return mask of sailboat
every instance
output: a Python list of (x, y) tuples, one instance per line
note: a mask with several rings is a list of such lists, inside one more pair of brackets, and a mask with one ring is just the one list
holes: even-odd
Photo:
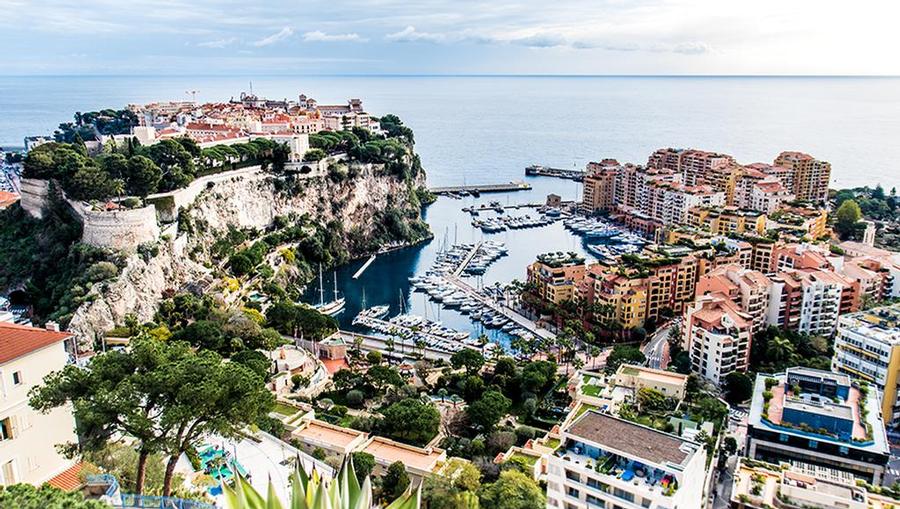
[(334, 316), (340, 313), (344, 310), (346, 302), (345, 298), (337, 296), (339, 295), (337, 288), (336, 271), (334, 273), (334, 287), (333, 294), (334, 300), (327, 302), (324, 301), (324, 294), (322, 272), (321, 263), (319, 269), (319, 281), (320, 303), (315, 307), (319, 312), (330, 316)]

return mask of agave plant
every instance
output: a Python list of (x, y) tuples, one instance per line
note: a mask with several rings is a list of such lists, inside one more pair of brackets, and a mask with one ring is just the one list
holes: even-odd
[[(303, 468), (298, 458), (294, 472), (290, 475), (291, 485), (291, 504), (284, 504), (279, 499), (270, 480), (267, 493), (265, 498), (242, 476), (235, 477), (235, 488), (223, 485), (227, 508), (232, 509), (371, 509), (374, 503), (371, 482), (367, 476), (361, 486), (351, 460), (346, 458), (337, 476), (333, 479), (324, 479), (315, 468), (308, 474)], [(403, 495), (389, 504), (385, 509), (419, 509), (421, 498), (421, 490), (413, 491), (407, 490)]]

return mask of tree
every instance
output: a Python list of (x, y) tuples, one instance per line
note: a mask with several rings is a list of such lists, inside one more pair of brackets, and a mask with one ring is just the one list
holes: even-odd
[(169, 431), (166, 435), (166, 450), (170, 455), (166, 470), (162, 494), (168, 497), (171, 493), (173, 474), (179, 457), (188, 450), (199, 446), (204, 436), (211, 435), (226, 437), (237, 437), (244, 427), (267, 415), (274, 404), (274, 398), (264, 385), (263, 379), (246, 366), (235, 362), (225, 362), (217, 353), (206, 350), (190, 351), (165, 368), (166, 390), (158, 426)]
[(638, 347), (626, 345), (616, 345), (608, 357), (606, 364), (606, 372), (611, 373), (616, 372), (621, 364), (625, 363), (634, 364), (643, 364), (647, 359)]
[(404, 463), (400, 461), (396, 461), (389, 466), (382, 480), (382, 498), (385, 500), (391, 500), (400, 497), (406, 491), (409, 486), (410, 482)]
[(98, 500), (85, 500), (83, 495), (79, 492), (67, 492), (46, 484), (38, 487), (28, 484), (16, 484), (8, 486), (0, 486), (0, 507), (23, 509), (109, 509), (108, 505)]
[(452, 355), (450, 360), (452, 366), (456, 369), (464, 368), (467, 375), (471, 376), (477, 374), (485, 362), (485, 360), (482, 354), (476, 350), (468, 348), (463, 348)]
[(138, 155), (128, 159), (126, 179), (126, 189), (129, 194), (144, 197), (157, 191), (162, 177), (162, 170), (150, 159), (144, 156)]
[(835, 214), (835, 227), (842, 239), (849, 238), (855, 230), (857, 222), (861, 219), (862, 215), (859, 205), (852, 199), (847, 199), (838, 208)]
[(725, 400), (732, 404), (737, 404), (747, 400), (752, 396), (753, 390), (753, 382), (750, 377), (744, 373), (735, 371), (726, 375), (724, 382), (725, 394)]
[(486, 431), (491, 430), (496, 423), (508, 412), (511, 401), (498, 391), (487, 391), (482, 395), (481, 399), (472, 403), (467, 407), (466, 412), (471, 423)]
[(481, 472), (475, 465), (470, 462), (460, 458), (451, 458), (441, 471), (441, 475), (449, 479), (453, 487), (462, 490), (474, 492), (480, 488), (481, 484)]
[(374, 469), (375, 465), (375, 460), (373, 455), (369, 453), (360, 451), (350, 453), (351, 461), (358, 480), (361, 485), (365, 479), (369, 476)]
[(210, 320), (198, 320), (181, 329), (174, 334), (172, 339), (178, 341), (185, 341), (196, 347), (211, 350), (223, 355), (230, 355), (233, 350), (230, 339), (226, 337), (222, 326), (219, 322)]
[(134, 491), (139, 494), (143, 492), (147, 460), (151, 454), (162, 451), (169, 431), (159, 426), (156, 418), (162, 413), (166, 404), (166, 392), (170, 383), (166, 372), (169, 366), (188, 354), (189, 345), (182, 342), (163, 342), (143, 337), (133, 338), (130, 351), (109, 351), (93, 357), (90, 370), (70, 365), (45, 377), (42, 385), (34, 387), (30, 393), (30, 405), (37, 410), (45, 412), (65, 404), (73, 404), (81, 452), (101, 450), (114, 435), (124, 434), (134, 439), (138, 453)]
[(431, 403), (425, 403), (418, 399), (406, 398), (387, 407), (383, 412), (383, 418), (377, 428), (388, 437), (404, 442), (416, 445), (424, 445), (434, 437), (438, 430), (440, 422), (440, 413)]
[(389, 386), (400, 387), (404, 384), (403, 378), (395, 368), (384, 365), (374, 365), (367, 371), (366, 375), (369, 382), (378, 393), (384, 392)]
[(268, 380), (271, 374), (270, 369), (272, 362), (262, 353), (256, 350), (242, 350), (231, 356), (230, 361), (241, 364), (247, 367), (263, 380)]
[(376, 350), (372, 350), (366, 354), (366, 360), (372, 365), (380, 365), (383, 359), (381, 352)]
[(501, 472), (498, 480), (481, 491), (479, 498), (483, 509), (544, 509), (546, 502), (546, 498), (542, 489), (535, 483), (533, 479), (516, 470), (508, 470)]
[(303, 161), (319, 161), (328, 156), (323, 150), (314, 148), (305, 152), (303, 156)]
[(738, 445), (736, 439), (732, 436), (726, 436), (722, 442), (722, 448), (726, 455), (729, 456), (733, 455), (737, 450)]

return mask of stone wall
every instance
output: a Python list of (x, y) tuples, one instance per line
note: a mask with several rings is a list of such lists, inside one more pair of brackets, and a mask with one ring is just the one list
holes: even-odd
[(173, 222), (177, 220), (178, 210), (182, 207), (187, 207), (205, 190), (220, 182), (233, 181), (264, 177), (265, 175), (260, 166), (252, 166), (245, 168), (209, 175), (195, 179), (185, 188), (163, 193), (152, 194), (146, 197), (145, 201), (156, 206), (157, 214), (160, 221), (165, 222)]
[(31, 216), (41, 220), (44, 216), (45, 210), (49, 204), (49, 181), (44, 180), (23, 178), (20, 182), (20, 204), (25, 211)]
[(82, 242), (93, 246), (116, 250), (134, 251), (141, 243), (154, 242), (160, 238), (160, 230), (157, 223), (156, 208), (152, 205), (148, 205), (141, 208), (109, 211), (101, 211), (93, 210), (80, 203), (69, 201), (70, 205), (81, 220), (83, 226), (82, 237)]

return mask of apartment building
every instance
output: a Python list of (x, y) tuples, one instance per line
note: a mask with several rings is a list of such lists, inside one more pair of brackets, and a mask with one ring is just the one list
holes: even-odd
[(610, 323), (614, 321), (619, 323), (625, 328), (642, 327), (646, 319), (647, 297), (648, 290), (645, 281), (639, 278), (631, 278), (611, 271), (602, 265), (593, 263), (589, 268), (579, 289), (579, 301), (596, 322)]
[(774, 161), (774, 165), (790, 169), (792, 173), (793, 193), (797, 199), (814, 202), (826, 202), (828, 194), (828, 185), (830, 181), (831, 165), (827, 162), (818, 160), (805, 153), (790, 151), (785, 151), (778, 155)]
[(686, 309), (683, 330), (683, 348), (690, 354), (692, 371), (716, 384), (721, 384), (729, 373), (736, 371), (747, 371), (753, 331), (753, 317), (741, 311), (734, 302), (720, 292), (701, 296), (690, 306)]
[(834, 344), (834, 355), (832, 361), (832, 370), (849, 376), (857, 380), (866, 382), (876, 387), (882, 396), (881, 413), (884, 424), (892, 428), (900, 425), (900, 402), (898, 398), (900, 382), (900, 304), (840, 316)]
[(705, 295), (719, 294), (731, 300), (738, 308), (742, 312), (750, 316), (754, 333), (765, 328), (768, 315), (769, 300), (772, 283), (770, 279), (761, 272), (746, 268), (737, 264), (731, 264), (718, 267), (699, 277), (696, 287), (696, 294), (698, 298)]
[(28, 393), (34, 387), (42, 383), (43, 378), (50, 373), (64, 368), (69, 358), (63, 344), (72, 336), (66, 333), (0, 322), (0, 485), (9, 485), (19, 483), (42, 484), (71, 466), (73, 462), (60, 455), (55, 446), (66, 443), (76, 443), (75, 424), (71, 408), (66, 405), (43, 414), (32, 409), (28, 403)]
[(792, 194), (793, 194), (794, 184), (794, 173), (792, 168), (764, 163), (751, 163), (745, 167), (756, 170), (780, 182), (785, 190)]
[(558, 304), (568, 300), (573, 302), (576, 298), (576, 288), (584, 277), (586, 270), (585, 259), (569, 253), (550, 253), (539, 255), (537, 261), (527, 267), (527, 282), (533, 286), (537, 295), (544, 301)]
[(727, 235), (735, 233), (742, 234), (746, 232), (765, 234), (766, 216), (758, 211), (739, 209), (733, 206), (724, 207), (694, 207), (689, 210), (687, 221), (689, 225), (704, 229), (715, 235)]
[(846, 280), (829, 270), (808, 269), (804, 270), (789, 269), (785, 271), (781, 271), (770, 277), (772, 282), (767, 323), (781, 327), (812, 335), (821, 335), (830, 337), (834, 332), (844, 297), (851, 302), (855, 297), (851, 288), (845, 293)]
[(855, 478), (850, 474), (841, 471), (797, 462), (784, 469), (779, 465), (758, 462), (741, 458), (738, 463), (732, 481), (730, 507), (734, 509), (763, 509), (775, 507), (786, 509), (887, 509), (894, 506), (896, 501), (889, 497), (870, 493), (863, 487), (857, 486)]
[(799, 238), (805, 237), (811, 240), (819, 239), (828, 233), (827, 222), (827, 209), (809, 206), (800, 206), (781, 204), (775, 211), (769, 214), (767, 229), (772, 230), (777, 230), (783, 234)]
[(641, 508), (654, 509), (682, 509), (702, 507), (706, 454), (702, 445), (679, 437), (592, 410), (588, 410), (561, 431), (561, 447), (549, 457), (547, 483), (547, 507), (558, 509), (594, 509), (598, 508), (619, 509)]
[(749, 458), (775, 463), (806, 464), (847, 472), (857, 478), (876, 485), (881, 483), (890, 454), (877, 391), (853, 384), (847, 375), (806, 368), (796, 367), (777, 374), (757, 374), (748, 421), (746, 453)]
[(679, 149), (667, 148), (655, 151), (650, 157), (647, 164), (648, 168), (671, 170), (682, 174), (684, 184), (691, 186), (708, 183), (707, 176), (712, 170), (717, 170), (735, 165), (734, 157), (724, 154), (691, 149)]
[(613, 209), (615, 205), (616, 180), (621, 167), (617, 161), (608, 159), (600, 162), (592, 162), (588, 163), (583, 181), (583, 189), (582, 202), (580, 208), (583, 213), (590, 214), (600, 211), (608, 211)]

